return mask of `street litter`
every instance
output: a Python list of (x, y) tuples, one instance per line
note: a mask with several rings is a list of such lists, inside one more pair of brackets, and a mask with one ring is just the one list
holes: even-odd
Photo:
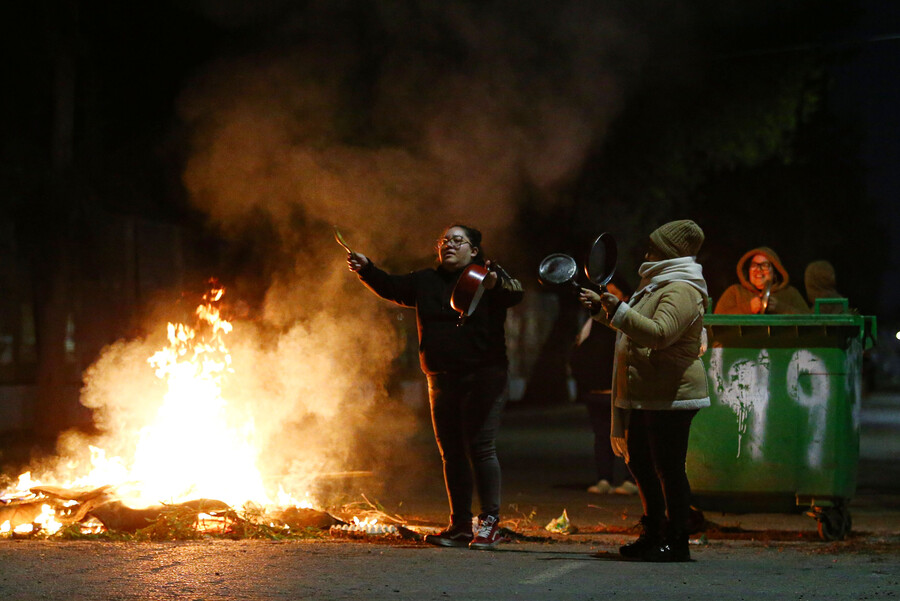
[(546, 530), (550, 532), (562, 534), (571, 534), (576, 532), (577, 528), (573, 525), (571, 523), (567, 514), (567, 510), (565, 508), (562, 514), (558, 517), (551, 520), (545, 527)]

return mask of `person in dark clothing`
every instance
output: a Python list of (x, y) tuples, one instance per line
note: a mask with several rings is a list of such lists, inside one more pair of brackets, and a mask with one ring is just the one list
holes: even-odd
[[(485, 260), (479, 231), (469, 226), (452, 225), (437, 242), (439, 266), (402, 275), (387, 274), (363, 254), (352, 252), (348, 254), (348, 266), (379, 297), (416, 310), (419, 341), (420, 365), (428, 380), (433, 428), (442, 459), (445, 483), (451, 512), (449, 526), (440, 533), (426, 537), (427, 542), (440, 546), (492, 549), (505, 540), (499, 525), (501, 471), (494, 442), (506, 397), (508, 364), (504, 326), (508, 309), (521, 301), (523, 294), (521, 284), (497, 265)], [(474, 312), (463, 321), (450, 304), (452, 292), (464, 269), (475, 262), (489, 269), (483, 281), (485, 290)], [(473, 530), (473, 484), (481, 504), (477, 530)]]
[[(810, 263), (806, 268), (804, 276), (806, 295), (811, 307), (815, 307), (816, 299), (840, 299), (847, 298), (836, 289), (836, 277), (835, 270), (831, 263), (825, 260), (818, 260)], [(825, 314), (836, 314), (845, 312), (856, 313), (855, 309), (848, 309), (841, 304), (821, 304), (819, 312)]]
[[(596, 478), (593, 484), (586, 491), (597, 494), (637, 494), (637, 487), (629, 477), (629, 473), (624, 461), (613, 453), (609, 438), (611, 427), (611, 385), (616, 335), (615, 331), (607, 327), (593, 327), (594, 321), (586, 311), (585, 321), (578, 335), (570, 360), (570, 370), (576, 385), (576, 401), (585, 405), (594, 437), (593, 447)], [(620, 278), (616, 278), (607, 285), (608, 291), (623, 300), (627, 300), (626, 286)]]

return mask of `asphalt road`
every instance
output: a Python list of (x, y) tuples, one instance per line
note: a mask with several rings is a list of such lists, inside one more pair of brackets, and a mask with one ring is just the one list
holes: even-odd
[[(496, 601), (511, 599), (827, 599), (889, 599), (900, 596), (900, 435), (900, 395), (883, 395), (867, 399), (862, 406), (859, 492), (851, 502), (854, 529), (847, 541), (825, 542), (817, 538), (815, 521), (799, 512), (779, 514), (706, 514), (718, 528), (693, 544), (690, 564), (649, 564), (620, 561), (615, 550), (634, 536), (628, 530), (641, 514), (637, 497), (588, 494), (585, 489), (591, 478), (590, 435), (582, 407), (509, 408), (498, 442), (504, 472), (504, 525), (525, 537), (491, 552), (436, 548), (413, 541), (377, 537), (362, 541), (335, 539), (281, 542), (209, 540), (167, 543), (0, 540), (0, 599), (489, 599)], [(349, 482), (344, 496), (376, 493), (384, 509), (422, 527), (444, 526), (447, 511), (433, 439), (424, 431), (413, 454), (426, 458), (411, 471), (401, 464), (391, 472)], [(565, 509), (579, 532), (552, 536), (543, 526)], [(605, 555), (598, 560), (590, 555), (598, 551)]]
[[(900, 565), (893, 554), (810, 551), (809, 545), (792, 543), (770, 546), (730, 542), (716, 543), (693, 552), (696, 560), (688, 564), (649, 564), (593, 558), (588, 554), (596, 545), (564, 543), (550, 544), (511, 544), (496, 552), (477, 552), (466, 549), (445, 549), (409, 544), (371, 544), (341, 541), (275, 543), (247, 541), (218, 541), (140, 544), (133, 543), (0, 541), (0, 596), (5, 599), (371, 599), (411, 600), (616, 599), (778, 599), (829, 600), (888, 599), (900, 594)], [(599, 549), (613, 551), (614, 547), (600, 543)]]
[[(586, 487), (592, 483), (592, 435), (584, 406), (570, 405), (549, 408), (509, 406), (499, 432), (497, 445), (503, 471), (502, 517), (521, 530), (540, 529), (564, 510), (574, 525), (582, 532), (621, 530), (633, 526), (641, 515), (640, 501), (636, 496), (586, 494)], [(860, 419), (860, 454), (857, 491), (849, 506), (853, 521), (853, 536), (858, 542), (867, 536), (900, 535), (900, 394), (885, 394), (864, 397)], [(400, 469), (401, 478), (387, 477), (388, 485), (378, 490), (379, 482), (354, 482), (358, 492), (373, 495), (389, 510), (417, 523), (444, 525), (447, 519), (447, 503), (442, 484), (440, 462), (431, 434), (425, 431), (420, 439), (420, 448), (410, 454), (425, 462), (409, 469)], [(774, 537), (785, 539), (800, 536), (816, 541), (817, 522), (802, 511), (808, 507), (785, 513), (729, 513), (705, 512), (708, 520), (726, 529), (760, 533), (759, 540)]]

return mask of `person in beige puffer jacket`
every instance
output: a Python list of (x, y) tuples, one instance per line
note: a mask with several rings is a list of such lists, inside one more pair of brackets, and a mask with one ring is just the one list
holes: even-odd
[(642, 533), (636, 541), (619, 548), (622, 556), (649, 561), (690, 561), (687, 531), (690, 508), (690, 489), (685, 470), (690, 424), (699, 409), (710, 405), (705, 369), (700, 357), (704, 313), (708, 302), (707, 286), (695, 257), (704, 239), (702, 229), (690, 219), (666, 223), (651, 233), (644, 263), (640, 267), (641, 285), (627, 304), (609, 293), (599, 294), (583, 288), (580, 294), (581, 302), (591, 309), (594, 319), (617, 330), (616, 357), (613, 369), (613, 418), (611, 442), (617, 455), (623, 456), (638, 486), (643, 506)]

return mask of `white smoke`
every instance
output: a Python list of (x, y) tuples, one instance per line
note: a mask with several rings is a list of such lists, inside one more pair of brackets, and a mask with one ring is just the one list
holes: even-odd
[[(255, 320), (237, 323), (230, 340), (235, 370), (223, 392), (231, 406), (252, 416), (260, 438), (266, 441), (265, 475), (299, 490), (318, 472), (373, 468), (400, 455), (418, 426), (413, 409), (391, 400), (386, 392), (392, 364), (405, 344), (388, 318), (388, 305), (368, 294), (345, 269), (343, 252), (331, 238), (331, 224), (339, 224), (355, 248), (373, 258), (411, 262), (429, 256), (431, 243), (451, 221), (481, 228), (489, 249), (509, 249), (514, 246), (516, 221), (524, 190), (537, 190), (529, 198), (552, 203), (581, 167), (588, 150), (600, 140), (620, 106), (624, 85), (641, 64), (640, 35), (606, 7), (573, 1), (529, 5), (517, 3), (389, 3), (384, 2), (308, 3), (302, 11), (293, 13), (285, 3), (267, 2), (259, 15), (286, 15), (267, 44), (207, 65), (182, 93), (178, 109), (190, 144), (183, 179), (191, 200), (225, 235), (242, 236), (262, 223), (271, 233), (265, 300)], [(164, 389), (145, 362), (164, 340), (156, 334), (151, 341), (120, 342), (108, 348), (86, 375), (82, 403), (94, 410), (101, 436), (91, 442), (125, 458), (141, 426), (149, 420)], [(64, 457), (84, 456), (84, 437), (71, 435), (61, 442)], [(221, 22), (239, 22), (247, 16), (216, 2)], [(348, 24), (352, 7), (365, 9)], [(355, 451), (362, 443), (371, 452), (367, 457)]]
[(180, 101), (180, 112), (192, 135), (192, 152), (183, 178), (194, 202), (227, 229), (260, 211), (281, 228), (293, 227), (296, 215), (346, 226), (370, 252), (425, 247), (450, 220), (471, 222), (505, 246), (525, 186), (534, 187), (547, 200), (578, 171), (591, 144), (601, 138), (620, 104), (624, 81), (634, 75), (642, 57), (636, 37), (609, 9), (577, 1), (538, 6), (415, 3), (405, 7), (374, 2), (358, 4), (366, 18), (352, 29), (342, 11), (314, 4), (288, 23), (302, 23), (282, 33), (281, 46), (244, 57), (220, 60), (194, 81)]

